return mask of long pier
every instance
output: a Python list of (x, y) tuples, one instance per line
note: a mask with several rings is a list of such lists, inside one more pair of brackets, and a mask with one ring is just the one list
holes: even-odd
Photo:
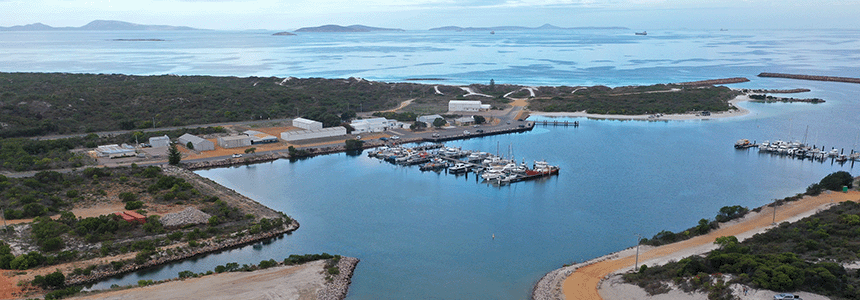
[(534, 121), (535, 126), (536, 125), (551, 126), (562, 126), (566, 127), (570, 126), (575, 127), (579, 127), (579, 122), (577, 121), (548, 121), (544, 120), (542, 121)]
[(796, 74), (774, 73), (761, 73), (757, 76), (762, 77), (784, 78), (795, 79), (807, 80), (824, 81), (843, 82), (850, 83), (860, 83), (860, 78), (841, 77), (831, 76), (802, 75)]

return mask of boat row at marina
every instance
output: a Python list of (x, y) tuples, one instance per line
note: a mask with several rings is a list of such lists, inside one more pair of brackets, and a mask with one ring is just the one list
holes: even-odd
[(422, 171), (446, 171), (451, 174), (459, 174), (474, 173), (482, 178), (484, 182), (500, 185), (521, 181), (534, 179), (558, 174), (560, 167), (549, 165), (545, 160), (534, 161), (531, 167), (527, 166), (524, 159), (520, 164), (515, 160), (511, 154), (509, 158), (487, 152), (466, 150), (453, 147), (447, 147), (441, 143), (410, 148), (396, 145), (379, 147), (369, 151), (368, 156), (377, 158), (394, 164), (410, 166), (418, 165)]
[(802, 159), (818, 160), (823, 161), (828, 159), (832, 159), (837, 162), (845, 162), (849, 160), (855, 161), (860, 160), (860, 152), (855, 152), (852, 150), (846, 155), (844, 149), (831, 148), (827, 151), (825, 147), (809, 146), (798, 141), (793, 142), (789, 142), (778, 140), (774, 142), (767, 141), (757, 144), (746, 139), (741, 139), (736, 142), (734, 146), (737, 149), (757, 148), (760, 153), (768, 153)]

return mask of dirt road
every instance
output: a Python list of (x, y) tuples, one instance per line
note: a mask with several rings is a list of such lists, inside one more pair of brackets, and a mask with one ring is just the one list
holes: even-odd
[[(687, 254), (686, 250), (713, 243), (717, 237), (726, 236), (750, 235), (754, 232), (762, 232), (773, 226), (773, 209), (767, 206), (759, 213), (751, 214), (740, 221), (732, 224), (725, 224), (720, 228), (706, 235), (700, 236), (684, 241), (658, 247), (640, 253), (639, 262), (663, 258), (665, 260), (670, 257), (674, 259), (681, 259), (674, 254), (682, 253)], [(562, 286), (564, 299), (575, 299), (592, 300), (603, 299), (598, 292), (598, 286), (601, 280), (612, 273), (624, 270), (633, 266), (635, 259), (634, 255), (628, 255), (595, 263), (578, 269), (565, 279)], [(848, 193), (829, 192), (815, 197), (806, 197), (801, 200), (787, 203), (781, 206), (777, 207), (776, 218), (777, 223), (803, 216), (810, 215), (832, 203), (847, 201), (857, 201), (860, 197), (860, 192), (852, 191)]]

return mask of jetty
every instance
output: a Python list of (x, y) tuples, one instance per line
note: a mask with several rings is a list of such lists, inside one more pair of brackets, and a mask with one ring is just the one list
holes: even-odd
[(762, 77), (782, 78), (795, 79), (821, 81), (845, 82), (848, 83), (860, 83), (860, 78), (841, 77), (831, 76), (802, 75), (796, 74), (774, 73), (761, 73), (757, 76)]
[(696, 81), (676, 83), (677, 85), (688, 86), (700, 86), (715, 85), (728, 84), (748, 82), (751, 80), (743, 77), (733, 77), (735, 78), (730, 78), (716, 79)]
[(541, 121), (535, 121), (533, 122), (537, 125), (550, 126), (554, 126), (554, 127), (558, 126), (569, 127), (567, 126), (578, 127), (580, 125), (578, 121), (550, 121), (545, 120)]

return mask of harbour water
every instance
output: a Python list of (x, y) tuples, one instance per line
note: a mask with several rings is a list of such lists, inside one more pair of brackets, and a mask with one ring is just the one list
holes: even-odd
[[(298, 219), (302, 228), (262, 247), (240, 248), (99, 283), (94, 288), (174, 277), (182, 270), (202, 272), (228, 262), (251, 263), (295, 254), (327, 252), (360, 258), (348, 299), (527, 299), (533, 284), (545, 273), (570, 262), (584, 260), (634, 246), (637, 233), (648, 237), (662, 230), (680, 230), (696, 224), (700, 218), (713, 218), (721, 206), (742, 205), (752, 208), (799, 192), (829, 173), (840, 170), (857, 173), (850, 163), (843, 165), (759, 154), (754, 150), (734, 150), (735, 140), (802, 140), (808, 126), (807, 142), (828, 147), (857, 148), (860, 85), (754, 77), (762, 71), (857, 77), (860, 31), (648, 32), (648, 36), (636, 37), (631, 32), (597, 31), (574, 34), (519, 32), (480, 35), (476, 33), (421, 32), (359, 34), (280, 37), (245, 32), (151, 33), (62, 33), (87, 36), (99, 49), (68, 40), (50, 41), (51, 33), (28, 33), (28, 41), (14, 33), (0, 33), (0, 45), (11, 54), (0, 59), (4, 71), (39, 71), (150, 74), (174, 73), (242, 76), (357, 77), (389, 81), (411, 78), (445, 78), (440, 84), (487, 82), (539, 85), (646, 84), (745, 76), (753, 81), (731, 87), (770, 88), (811, 88), (811, 92), (792, 96), (823, 98), (827, 103), (741, 103), (753, 113), (742, 117), (718, 120), (665, 122), (579, 120), (580, 127), (536, 127), (534, 131), (448, 142), (451, 146), (490, 152), (510, 145), (517, 160), (545, 160), (561, 167), (560, 175), (501, 187), (475, 183), (475, 176), (454, 176), (388, 164), (364, 155), (335, 154), (291, 162), (283, 160), (255, 165), (198, 171), (198, 173)], [(169, 42), (115, 42), (114, 38), (163, 38)]]

